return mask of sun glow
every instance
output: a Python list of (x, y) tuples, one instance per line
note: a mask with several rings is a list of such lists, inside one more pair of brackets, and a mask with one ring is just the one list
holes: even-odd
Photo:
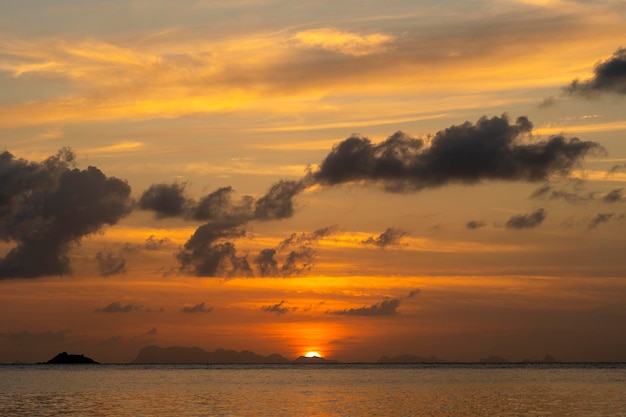
[(321, 358), (321, 356), (319, 352), (315, 351), (308, 351), (304, 356), (308, 358), (312, 358), (316, 357)]

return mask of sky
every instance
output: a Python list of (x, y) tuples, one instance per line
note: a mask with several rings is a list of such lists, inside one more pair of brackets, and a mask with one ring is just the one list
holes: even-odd
[(276, 353), (292, 359), (311, 351), (340, 361), (375, 361), (382, 356), (415, 355), (453, 361), (479, 361), (494, 355), (515, 362), (550, 355), (561, 361), (626, 361), (626, 184), (626, 9), (622, 0), (324, 1), (246, 0), (0, 1), (0, 363), (45, 361), (62, 351), (85, 354), (101, 362), (129, 362), (148, 345), (250, 350), (265, 355)]

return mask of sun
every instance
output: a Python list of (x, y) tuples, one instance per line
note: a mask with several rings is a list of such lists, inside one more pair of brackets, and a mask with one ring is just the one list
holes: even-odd
[(319, 352), (315, 351), (308, 351), (304, 356), (308, 358), (312, 358), (316, 357), (321, 358), (321, 356)]

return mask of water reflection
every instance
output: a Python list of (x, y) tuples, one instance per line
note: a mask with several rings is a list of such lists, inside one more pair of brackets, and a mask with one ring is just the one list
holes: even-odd
[(557, 367), (552, 368), (426, 367), (340, 366), (332, 367), (304, 366), (300, 367), (262, 366), (252, 367), (230, 366), (104, 366), (92, 367), (0, 366), (0, 416), (55, 416), (59, 415), (124, 416), (315, 416), (505, 416), (517, 415), (540, 416), (626, 416), (626, 368)]

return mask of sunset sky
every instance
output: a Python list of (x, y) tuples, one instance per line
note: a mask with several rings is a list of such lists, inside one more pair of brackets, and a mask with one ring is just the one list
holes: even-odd
[(195, 346), (211, 351), (219, 348), (281, 354), (291, 360), (310, 351), (341, 361), (375, 361), (381, 356), (409, 354), (455, 361), (476, 361), (494, 355), (515, 361), (553, 356), (562, 361), (626, 361), (626, 48), (626, 8), (622, 0), (321, 1), (239, 0), (0, 1), (0, 306), (0, 363), (44, 361), (63, 351), (84, 354), (102, 362), (128, 362), (145, 346)]

